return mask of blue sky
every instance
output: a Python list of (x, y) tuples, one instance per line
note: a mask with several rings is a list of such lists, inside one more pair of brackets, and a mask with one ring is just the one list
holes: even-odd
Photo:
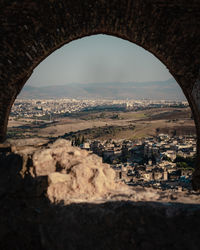
[(111, 36), (103, 35), (95, 35), (76, 40), (62, 47), (54, 52), (36, 67), (31, 77), (26, 84), (33, 86), (39, 86), (62, 85), (70, 83), (116, 82), (133, 82), (154, 81), (167, 80), (172, 77), (168, 70), (157, 58), (147, 51), (136, 45), (125, 40)]

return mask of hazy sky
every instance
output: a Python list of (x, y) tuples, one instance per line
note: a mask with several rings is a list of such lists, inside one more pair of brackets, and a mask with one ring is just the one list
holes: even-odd
[(136, 45), (125, 40), (110, 36), (104, 35), (95, 35), (76, 40), (68, 44), (57, 50), (36, 67), (31, 77), (26, 84), (36, 86), (61, 85), (71, 83), (81, 83), (104, 82), (120, 82), (151, 81), (166, 80), (172, 77), (168, 70), (157, 58), (147, 51)]

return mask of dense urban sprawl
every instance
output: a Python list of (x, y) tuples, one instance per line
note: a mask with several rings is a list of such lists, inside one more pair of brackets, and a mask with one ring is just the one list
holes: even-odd
[(195, 161), (196, 147), (196, 140), (194, 136), (177, 136), (171, 137), (166, 134), (160, 134), (156, 137), (151, 137), (135, 141), (125, 140), (117, 141), (111, 140), (102, 142), (97, 140), (93, 141), (84, 142), (79, 146), (84, 149), (90, 150), (94, 153), (102, 157), (103, 161), (109, 163), (116, 171), (117, 178), (122, 180), (129, 185), (136, 185), (151, 186), (162, 189), (171, 188), (173, 189), (178, 188), (190, 188), (192, 172)]
[(98, 110), (99, 109), (111, 109), (128, 110), (132, 110), (136, 111), (145, 109), (150, 108), (177, 107), (188, 107), (188, 102), (184, 101), (176, 101), (156, 100), (158, 101), (152, 100), (101, 100), (103, 99), (95, 100), (90, 100), (68, 99), (51, 99), (47, 100), (23, 99), (17, 99), (14, 104), (12, 108), (10, 116), (14, 117), (33, 118), (38, 117), (38, 118), (45, 117), (49, 118), (51, 116), (61, 116), (65, 114), (69, 114), (82, 111), (89, 111), (92, 109)]

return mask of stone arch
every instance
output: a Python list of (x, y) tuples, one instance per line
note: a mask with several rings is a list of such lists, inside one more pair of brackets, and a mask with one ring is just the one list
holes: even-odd
[(34, 0), (11, 1), (3, 0), (0, 5), (0, 15), (1, 29), (0, 33), (1, 41), (0, 107), (0, 141), (5, 140), (8, 117), (10, 112), (11, 107), (16, 97), (32, 73), (33, 69), (44, 59), (55, 50), (68, 43), (74, 40), (85, 36), (97, 34), (106, 34), (116, 36), (125, 39), (142, 47), (156, 56), (169, 70), (181, 87), (190, 104), (196, 125), (198, 142), (197, 143), (198, 164), (194, 176), (194, 188), (200, 188), (200, 72), (200, 46), (199, 42), (200, 34), (200, 4), (198, 0), (191, 0), (189, 4), (187, 0), (176, 1), (170, 0), (163, 1), (151, 0), (98, 0), (100, 1), (88, 0), (84, 1), (80, 0)]

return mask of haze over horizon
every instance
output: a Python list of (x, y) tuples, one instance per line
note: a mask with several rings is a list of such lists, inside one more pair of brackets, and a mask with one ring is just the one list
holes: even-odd
[(95, 83), (118, 82), (141, 82), (164, 81), (169, 80), (172, 76), (167, 69), (154, 55), (142, 48), (126, 40), (111, 36), (105, 35), (95, 35), (86, 37), (70, 42), (54, 52), (38, 65), (35, 69), (32, 75), (26, 84), (30, 86), (41, 86), (64, 85), (74, 83)]
[[(181, 89), (164, 64), (160, 61), (152, 54), (144, 49), (126, 40), (111, 36), (105, 35), (94, 35), (75, 40), (55, 51), (37, 66), (22, 92), (20, 96), (31, 97), (45, 96), (52, 97), (81, 97), (100, 97), (135, 98), (174, 99), (183, 100), (185, 99)], [(40, 90), (27, 88), (28, 87), (40, 87)], [(58, 88), (63, 85), (62, 89)]]

